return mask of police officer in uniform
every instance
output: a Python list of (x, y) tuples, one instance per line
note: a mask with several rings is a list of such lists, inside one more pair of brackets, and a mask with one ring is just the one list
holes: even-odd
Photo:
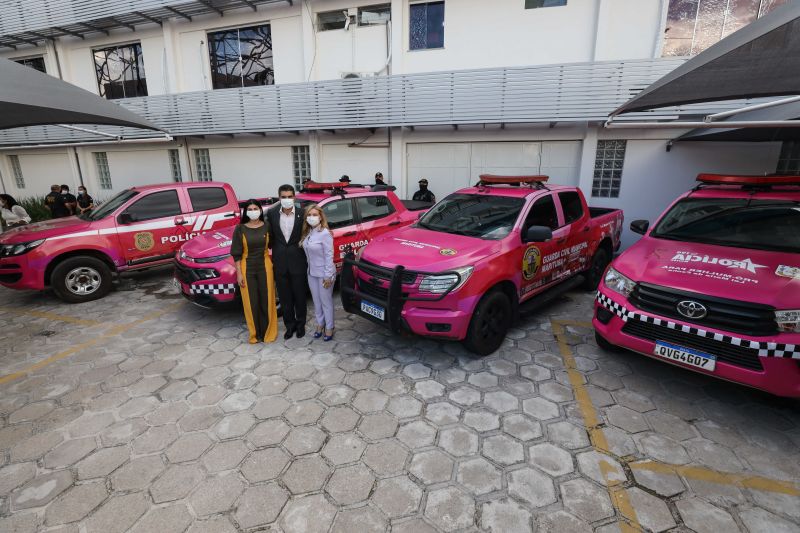
[(436, 202), (435, 196), (428, 188), (428, 180), (424, 178), (419, 180), (419, 190), (414, 193), (412, 200), (430, 203), (432, 204)]

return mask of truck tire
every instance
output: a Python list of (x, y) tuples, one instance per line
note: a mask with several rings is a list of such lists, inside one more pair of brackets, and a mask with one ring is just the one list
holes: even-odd
[(507, 295), (499, 290), (495, 289), (484, 295), (478, 303), (471, 319), (464, 345), (468, 350), (483, 356), (493, 353), (500, 347), (505, 338), (512, 320), (512, 306)]
[(64, 260), (55, 267), (51, 275), (50, 283), (54, 291), (59, 298), (69, 303), (81, 303), (96, 300), (104, 297), (111, 289), (112, 273), (108, 265), (101, 260), (90, 256), (76, 256)]
[(598, 346), (603, 350), (609, 352), (619, 352), (621, 348), (611, 343), (603, 337), (595, 330), (595, 340)]
[(610, 255), (606, 248), (600, 246), (596, 251), (591, 260), (589, 269), (584, 272), (585, 282), (584, 280), (583, 288), (588, 291), (595, 291), (598, 287), (606, 268), (610, 261)]

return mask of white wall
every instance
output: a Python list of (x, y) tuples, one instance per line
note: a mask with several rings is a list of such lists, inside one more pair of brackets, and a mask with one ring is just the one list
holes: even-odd
[[(84, 148), (81, 160), (84, 181), (91, 195), (102, 198), (111, 196), (122, 190), (134, 186), (172, 182), (167, 149), (173, 146), (155, 146), (128, 148), (100, 147)], [(106, 151), (111, 178), (112, 190), (100, 189), (96, 161), (93, 153)]]
[(211, 148), (209, 152), (214, 181), (223, 181), (231, 184), (239, 198), (244, 199), (255, 197), (276, 196), (279, 186), (285, 183), (294, 184), (291, 149), (289, 146), (276, 147), (258, 146), (250, 147), (227, 147)]
[[(2, 178), (6, 193), (11, 195), (17, 199), (36, 196), (44, 196), (50, 192), (50, 186), (54, 184), (68, 184), (73, 191), (77, 189), (78, 182), (73, 174), (68, 154), (65, 149), (52, 149), (45, 151), (20, 151), (16, 152), (8, 151), (2, 152)], [(15, 179), (8, 156), (13, 154), (18, 156), (25, 184), (23, 189), (17, 188)]]
[(334, 139), (321, 141), (320, 149), (320, 166), (319, 181), (337, 181), (342, 175), (347, 174), (353, 183), (368, 184), (374, 183), (374, 174), (380, 170), (386, 177), (389, 164), (388, 148), (382, 145), (376, 147), (368, 145), (364, 147), (350, 147), (346, 144)]
[(340, 79), (345, 72), (374, 73), (382, 71), (385, 67), (388, 53), (387, 44), (387, 26), (367, 26), (359, 27), (353, 26), (348, 30), (331, 30), (319, 32), (317, 36), (317, 58), (315, 64), (315, 80)]
[(662, 0), (597, 0), (600, 4), (598, 19), (596, 47), (594, 60), (600, 61), (656, 57), (660, 56), (660, 48), (662, 28)]

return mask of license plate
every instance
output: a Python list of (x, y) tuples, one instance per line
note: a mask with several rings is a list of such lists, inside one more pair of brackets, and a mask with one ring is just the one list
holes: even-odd
[(366, 301), (361, 301), (361, 311), (380, 320), (384, 320), (385, 316), (385, 312), (384, 308)]
[(692, 366), (706, 370), (711, 371), (715, 370), (716, 357), (712, 355), (688, 348), (675, 345), (661, 341), (656, 341), (654, 352), (655, 355), (669, 360), (676, 361)]

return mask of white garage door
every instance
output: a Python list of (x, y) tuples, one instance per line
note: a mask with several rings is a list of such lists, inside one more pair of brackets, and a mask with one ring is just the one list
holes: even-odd
[(352, 147), (342, 144), (323, 144), (321, 148), (321, 175), (319, 180), (324, 182), (337, 181), (342, 175), (347, 174), (353, 183), (370, 184), (374, 182), (374, 174), (379, 171), (388, 176), (387, 168), (388, 164), (388, 148), (380, 148), (364, 147), (360, 148)]
[(406, 188), (410, 197), (418, 188), (417, 181), (423, 177), (428, 179), (430, 188), (439, 199), (456, 190), (474, 184), (481, 174), (519, 175), (526, 174), (548, 174), (551, 182), (567, 185), (577, 185), (580, 162), (581, 141), (544, 141), (539, 142), (487, 142), (465, 143), (408, 143), (407, 148), (407, 167)]

